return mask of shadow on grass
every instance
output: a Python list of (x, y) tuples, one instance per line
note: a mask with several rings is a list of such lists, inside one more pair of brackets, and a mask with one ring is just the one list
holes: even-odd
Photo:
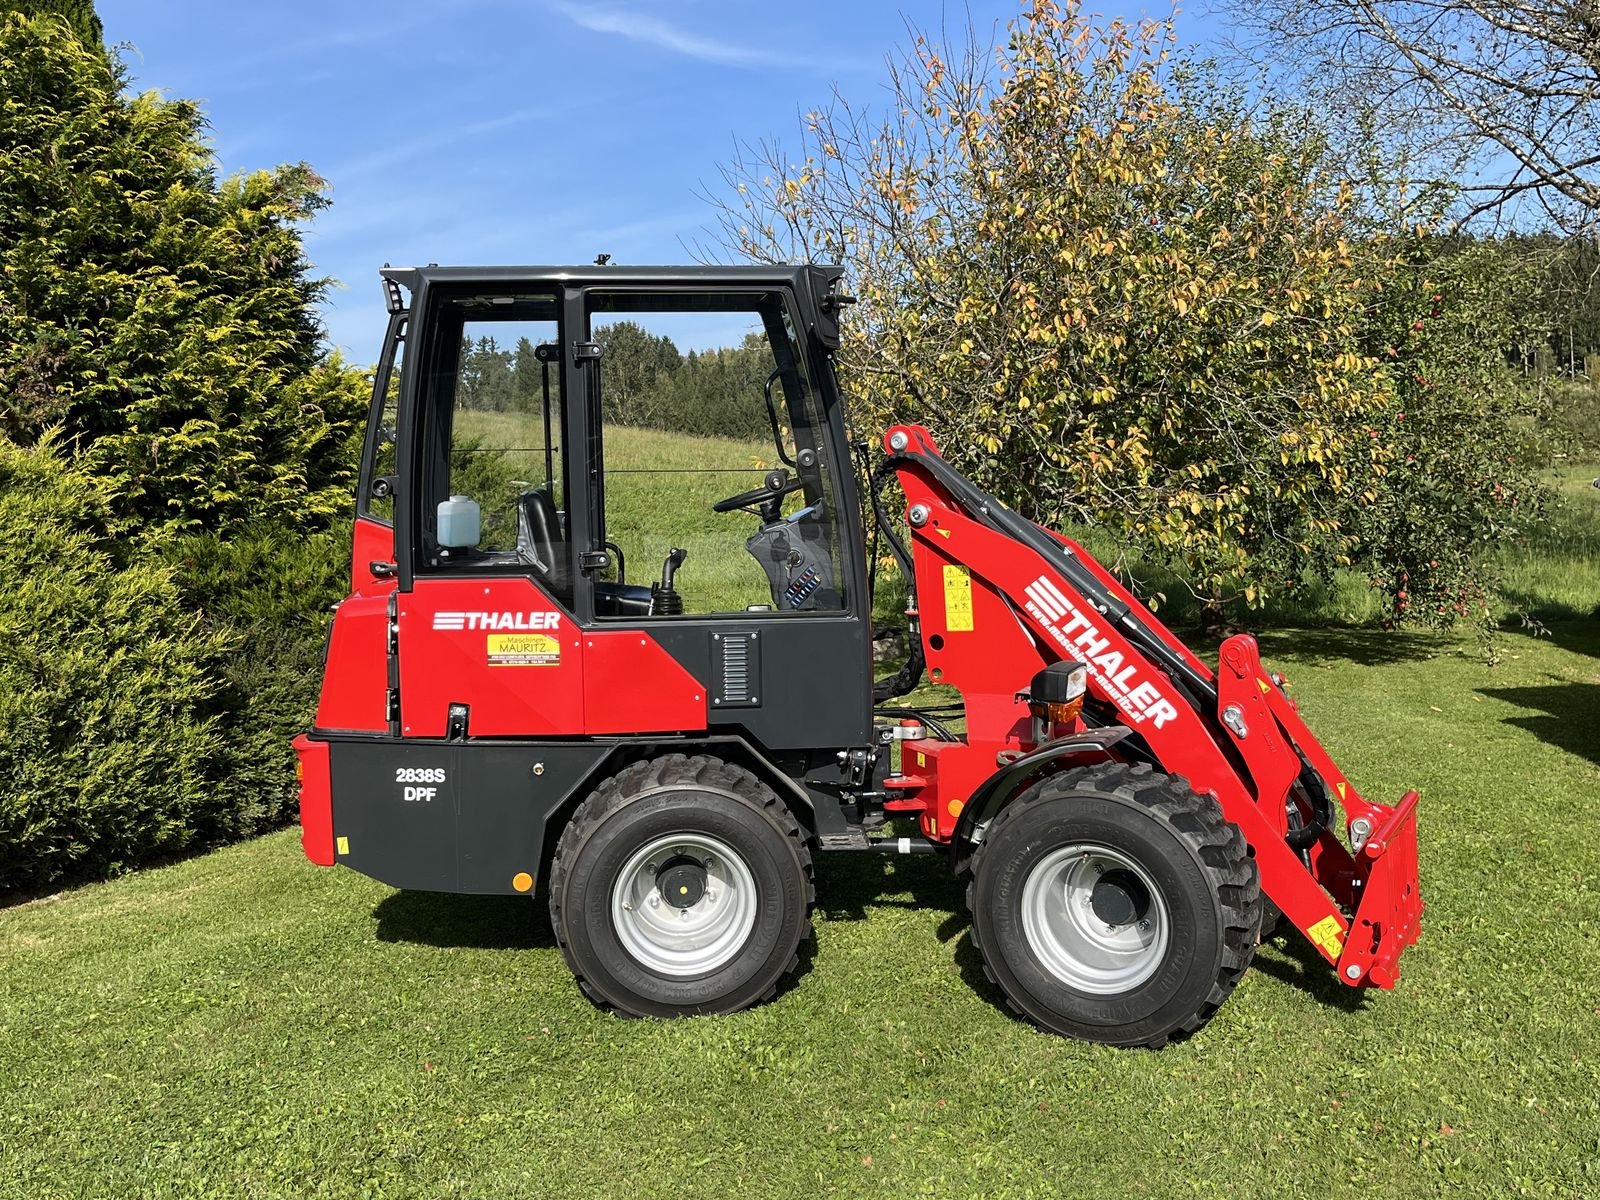
[[(1524, 589), (1508, 588), (1502, 592), (1503, 601), (1515, 612), (1524, 613), (1530, 618), (1551, 627), (1561, 624), (1567, 625), (1600, 619), (1600, 607), (1585, 599), (1558, 598), (1541, 595)], [(1505, 626), (1509, 629), (1520, 632), (1520, 627), (1512, 617)]]
[(1349, 987), (1340, 982), (1333, 968), (1310, 943), (1293, 930), (1284, 930), (1269, 938), (1259, 947), (1252, 961), (1251, 970), (1288, 984), (1306, 993), (1319, 1003), (1344, 1012), (1359, 1012), (1370, 1003), (1366, 990)]
[(546, 906), (521, 896), (479, 896), (400, 891), (385, 898), (374, 908), (378, 940), (451, 948), (518, 950), (555, 947)]
[[(483, 896), (401, 891), (384, 898), (374, 909), (378, 940), (434, 947), (516, 951), (557, 948), (542, 888), (534, 899), (516, 896)], [(775, 995), (781, 996), (793, 988), (811, 971), (815, 953), (815, 939), (806, 939), (799, 948), (797, 966), (780, 981)]]
[(1529, 714), (1504, 717), (1502, 723), (1526, 730), (1547, 744), (1595, 763), (1600, 763), (1600, 684), (1557, 679), (1547, 686), (1512, 688), (1478, 688), (1480, 695), (1515, 705)]
[[(966, 925), (962, 882), (956, 878), (946, 857), (936, 854), (893, 856), (875, 852), (818, 853), (815, 862), (818, 909), (829, 920), (865, 920), (869, 908), (929, 909), (950, 914), (940, 928), (939, 937), (946, 942)], [(947, 934), (945, 927), (958, 918), (960, 923)]]
[(1270, 631), (1257, 635), (1263, 658), (1269, 661), (1276, 655), (1320, 662), (1345, 661), (1364, 666), (1381, 666), (1425, 659), (1438, 653), (1449, 645), (1449, 639), (1439, 635), (1359, 627), (1323, 628)]
[[(1543, 621), (1536, 635), (1540, 642), (1546, 641), (1562, 650), (1591, 657), (1600, 657), (1600, 608), (1591, 616), (1581, 616), (1570, 619), (1554, 619)], [(1513, 627), (1515, 631), (1522, 632), (1519, 628)]]
[[(946, 914), (935, 932), (941, 942), (952, 945), (953, 960), (963, 980), (975, 994), (1012, 1020), (1017, 1017), (1003, 993), (987, 976), (981, 955), (972, 941), (963, 880), (956, 877), (943, 857), (935, 855), (900, 856), (854, 853), (821, 854), (817, 861), (818, 909), (829, 920), (863, 920), (873, 908), (928, 909)], [(1363, 992), (1340, 985), (1331, 968), (1309, 943), (1292, 931), (1272, 938), (1254, 959), (1252, 968), (1304, 991), (1319, 1003), (1347, 1012), (1360, 1010), (1367, 1002)]]

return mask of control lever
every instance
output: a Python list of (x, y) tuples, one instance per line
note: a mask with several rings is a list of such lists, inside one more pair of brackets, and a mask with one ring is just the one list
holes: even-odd
[(672, 548), (664, 561), (661, 582), (651, 584), (650, 615), (680, 615), (684, 612), (682, 597), (674, 588), (676, 574), (687, 557), (687, 550), (683, 548)]

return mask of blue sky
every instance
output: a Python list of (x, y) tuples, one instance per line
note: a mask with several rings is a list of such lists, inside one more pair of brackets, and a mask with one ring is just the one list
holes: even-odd
[(324, 311), (330, 338), (362, 363), (374, 357), (384, 321), (375, 271), (382, 264), (587, 262), (602, 251), (628, 263), (681, 262), (714, 219), (702, 193), (722, 191), (718, 170), (739, 140), (794, 139), (800, 112), (824, 104), (834, 87), (858, 103), (883, 95), (884, 56), (908, 42), (907, 21), (926, 30), (971, 21), (986, 37), (1017, 9), (1014, 0), (981, 0), (946, 5), (933, 0), (819, 0), (783, 5), (715, 0), (437, 0), (433, 3), (284, 2), (267, 5), (169, 0), (98, 0), (108, 44), (123, 44), (135, 87), (202, 101), (223, 170), (251, 169), (306, 159), (330, 182), (334, 204), (312, 227), (307, 244), (320, 272), (339, 280)]

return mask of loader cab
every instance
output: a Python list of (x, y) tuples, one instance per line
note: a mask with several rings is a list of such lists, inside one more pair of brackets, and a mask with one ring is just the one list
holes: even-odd
[[(429, 736), (448, 727), (451, 704), (469, 709), (470, 733), (531, 737), (706, 728), (748, 735), (768, 750), (866, 745), (871, 738), (869, 601), (855, 484), (830, 354), (838, 336), (826, 303), (838, 275), (815, 268), (591, 269), (434, 268), (384, 272), (392, 294), (404, 298), (390, 324), (362, 470), (360, 521), (380, 527), (392, 519), (392, 568), (398, 590), (400, 735)], [(616, 712), (630, 688), (655, 678), (659, 685), (647, 711)], [(631, 628), (639, 657), (602, 666), (603, 653)], [(422, 676), (449, 676), (456, 694), (440, 695)], [(529, 677), (498, 669), (515, 665), (554, 667)]]

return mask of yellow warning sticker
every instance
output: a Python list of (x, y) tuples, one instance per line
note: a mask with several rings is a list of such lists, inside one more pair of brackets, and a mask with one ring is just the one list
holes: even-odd
[(1263, 695), (1271, 692), (1271, 684), (1266, 680), (1262, 679), (1258, 679), (1258, 685)]
[(1335, 786), (1342, 803), (1346, 798), (1348, 788), (1346, 781), (1338, 781)]
[(1331, 915), (1323, 918), (1311, 926), (1306, 932), (1307, 937), (1333, 959), (1337, 959), (1342, 951), (1341, 927), (1337, 919)]
[(346, 855), (349, 853), (349, 840), (347, 836), (341, 836), (336, 839), (337, 854)]
[(516, 633), (512, 634), (488, 634), (487, 639), (487, 663), (492, 666), (534, 666), (559, 665), (561, 648), (559, 637), (544, 633)]
[(971, 576), (967, 568), (952, 564), (943, 566), (943, 575), (946, 627), (947, 632), (965, 632), (974, 630)]

